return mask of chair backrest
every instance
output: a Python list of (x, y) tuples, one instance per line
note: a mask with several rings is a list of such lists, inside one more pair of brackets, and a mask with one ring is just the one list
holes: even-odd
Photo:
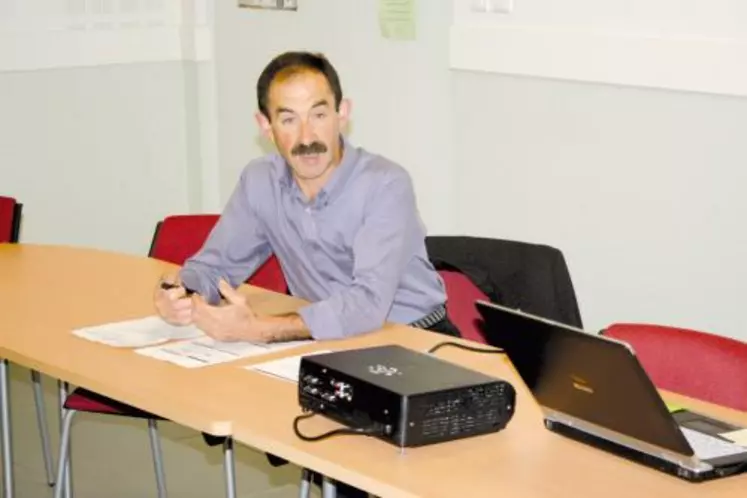
[(741, 410), (747, 411), (747, 344), (736, 340), (703, 332), (659, 325), (624, 323), (618, 323), (610, 326), (602, 331), (603, 335), (625, 341), (633, 347), (642, 365), (656, 386), (691, 397)]
[(479, 325), (482, 319), (475, 305), (475, 300), (489, 300), (485, 294), (465, 275), (459, 271), (449, 270), (438, 270), (444, 281), (447, 295), (447, 314), (452, 323), (459, 329), (462, 338), (485, 344), (487, 343)]
[(19, 241), (20, 225), (23, 204), (17, 202), (15, 198), (0, 196), (0, 243), (5, 242), (10, 242), (14, 243)]
[[(177, 215), (169, 216), (157, 224), (150, 250), (148, 256), (158, 259), (181, 265), (190, 257), (198, 252), (213, 229), (219, 218), (219, 214), (194, 214), (192, 215)], [(272, 255), (247, 281), (249, 284), (277, 292), (287, 293), (287, 284), (276, 256)]]
[(466, 236), (428, 236), (425, 241), (429, 259), (437, 270), (457, 270), (463, 274), (492, 301), (508, 307), (517, 308), (550, 319), (581, 328), (583, 326), (574, 288), (564, 256), (560, 250), (551, 246), (508, 240)]

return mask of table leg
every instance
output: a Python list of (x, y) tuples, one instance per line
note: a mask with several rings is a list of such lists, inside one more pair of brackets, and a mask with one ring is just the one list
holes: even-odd
[(323, 475), (322, 482), (322, 498), (336, 498), (337, 494), (337, 490), (335, 481)]

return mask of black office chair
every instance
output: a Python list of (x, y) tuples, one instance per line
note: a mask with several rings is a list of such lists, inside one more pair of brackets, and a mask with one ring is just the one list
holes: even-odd
[(582, 320), (574, 288), (564, 256), (560, 250), (551, 246), (517, 241), (466, 236), (428, 236), (425, 241), (429, 258), (437, 270), (459, 271), (469, 278), (491, 301), (573, 326), (582, 328)]

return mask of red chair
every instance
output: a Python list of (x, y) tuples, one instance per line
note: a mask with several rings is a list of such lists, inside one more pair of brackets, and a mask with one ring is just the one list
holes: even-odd
[(695, 398), (740, 410), (747, 411), (747, 344), (736, 340), (703, 332), (673, 327), (645, 324), (617, 323), (602, 331), (603, 335), (627, 342), (635, 351), (642, 365), (657, 387)]
[[(147, 419), (154, 463), (159, 498), (166, 497), (165, 482), (160, 447), (157, 430), (157, 422), (163, 418), (81, 388), (72, 391), (65, 401), (64, 407), (66, 411), (60, 448), (60, 459), (58, 464), (56, 498), (62, 497), (62, 483), (68, 482), (64, 475), (66, 471), (72, 417), (78, 412), (98, 413)], [(220, 215), (209, 215), (177, 215), (168, 217), (157, 224), (154, 236), (149, 253), (150, 257), (181, 265), (201, 248)], [(272, 256), (247, 280), (249, 284), (260, 286), (278, 292), (285, 293), (288, 288), (276, 257)], [(235, 488), (232, 438), (214, 438), (206, 435), (206, 441), (214, 441), (218, 444), (223, 444), (225, 470), (228, 496), (236, 496)]]
[[(218, 220), (219, 215), (213, 214), (204, 214), (200, 215), (176, 215), (170, 216), (158, 223), (149, 253), (150, 257), (181, 265), (198, 250), (210, 233)], [(287, 293), (287, 284), (277, 258), (273, 255), (248, 279), (247, 283), (259, 287), (281, 293)]]
[(0, 196), (0, 243), (16, 243), (19, 239), (21, 218), (23, 205), (17, 202), (15, 198)]
[(447, 298), (447, 315), (452, 322), (460, 331), (462, 338), (483, 344), (487, 344), (479, 325), (482, 319), (475, 305), (475, 301), (480, 300), (489, 301), (490, 299), (463, 273), (451, 270), (438, 270), (445, 283)]
[[(39, 372), (32, 370), (31, 373), (37, 416), (37, 421), (41, 439), (43, 455), (47, 481), (50, 486), (54, 485), (53, 467), (51, 455), (50, 440), (47, 424), (43, 416), (45, 412), (44, 401), (41, 380), (41, 376)], [(18, 243), (20, 236), (20, 232), (23, 204), (18, 202), (15, 198), (0, 196), (0, 243)]]

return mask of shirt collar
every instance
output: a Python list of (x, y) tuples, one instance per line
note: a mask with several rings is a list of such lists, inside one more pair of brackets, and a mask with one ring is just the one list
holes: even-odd
[[(349, 141), (345, 137), (341, 135), (340, 139), (343, 150), (342, 157), (340, 163), (331, 174), (326, 184), (320, 191), (316, 198), (315, 202), (325, 205), (331, 200), (338, 196), (355, 168), (355, 164), (358, 159), (358, 152)], [(304, 199), (297, 184), (293, 178), (291, 169), (280, 156), (283, 166), (283, 171), (279, 176), (279, 182), (282, 187), (293, 192), (301, 199)]]

